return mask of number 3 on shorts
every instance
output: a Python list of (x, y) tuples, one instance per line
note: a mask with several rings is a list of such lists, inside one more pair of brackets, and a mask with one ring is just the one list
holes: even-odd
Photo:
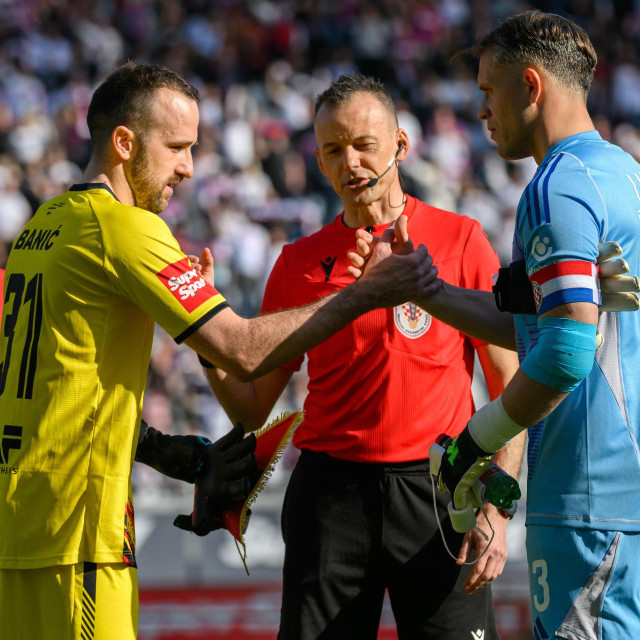
[[(540, 613), (544, 612), (550, 604), (549, 591), (549, 587), (547, 581), (547, 562), (543, 559), (538, 559), (531, 562), (531, 574), (532, 578), (531, 582), (532, 600), (535, 609)], [(534, 590), (533, 577), (537, 580), (538, 587)]]

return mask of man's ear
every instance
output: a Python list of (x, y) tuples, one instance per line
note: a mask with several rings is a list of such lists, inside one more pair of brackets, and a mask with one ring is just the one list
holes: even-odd
[(402, 147), (396, 158), (397, 162), (402, 162), (407, 156), (410, 150), (410, 146), (408, 136), (404, 129), (398, 129), (398, 146)]
[(113, 130), (111, 137), (112, 148), (118, 157), (123, 161), (131, 160), (137, 140), (137, 136), (132, 130), (127, 127), (120, 125)]
[(315, 150), (315, 154), (319, 169), (323, 176), (328, 178), (327, 174), (323, 165), (322, 159), (321, 158), (320, 151), (317, 147)]
[(523, 77), (525, 83), (526, 83), (529, 95), (529, 100), (531, 104), (537, 103), (541, 99), (543, 88), (543, 84), (542, 77), (539, 71), (533, 67), (527, 67), (524, 72)]

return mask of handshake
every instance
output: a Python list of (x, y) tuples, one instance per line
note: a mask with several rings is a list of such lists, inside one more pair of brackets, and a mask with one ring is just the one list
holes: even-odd
[(166, 435), (149, 426), (142, 420), (135, 460), (143, 463), (172, 478), (195, 484), (196, 488), (192, 515), (178, 515), (173, 523), (177, 527), (203, 536), (214, 530), (222, 528), (221, 511), (232, 503), (245, 500), (260, 476), (255, 455), (256, 439), (254, 434), (244, 437), (245, 432), (241, 424), (237, 423), (231, 431), (213, 443), (208, 439), (200, 436)]

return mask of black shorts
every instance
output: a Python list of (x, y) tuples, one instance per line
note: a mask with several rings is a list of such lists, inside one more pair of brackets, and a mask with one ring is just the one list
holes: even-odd
[[(286, 546), (280, 640), (309, 640), (319, 638), (327, 640), (376, 640), (385, 590), (388, 590), (400, 640), (471, 640), (476, 637), (491, 640), (499, 638), (495, 625), (490, 588), (486, 587), (470, 596), (464, 592), (463, 583), (472, 567), (458, 566), (445, 550), (433, 511), (433, 499), (428, 460), (399, 464), (371, 464), (342, 461), (321, 453), (303, 451), (290, 480), (283, 507), (282, 528)], [(439, 515), (450, 551), (458, 553), (464, 536), (451, 529), (446, 507), (448, 499), (435, 490)]]

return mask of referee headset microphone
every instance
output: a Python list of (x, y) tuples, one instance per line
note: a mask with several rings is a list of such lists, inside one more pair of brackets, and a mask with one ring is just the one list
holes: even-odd
[(398, 156), (404, 148), (404, 144), (401, 142), (398, 143), (398, 149), (395, 154), (390, 160), (387, 164), (387, 168), (379, 176), (368, 181), (366, 185), (367, 189), (368, 188), (374, 187), (382, 177), (388, 173), (395, 162)]

